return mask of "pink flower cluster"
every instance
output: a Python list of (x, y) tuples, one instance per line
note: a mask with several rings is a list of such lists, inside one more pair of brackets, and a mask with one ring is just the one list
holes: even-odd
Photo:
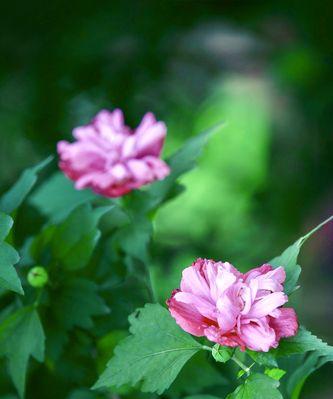
[(139, 126), (133, 131), (124, 124), (124, 118), (121, 110), (117, 109), (112, 112), (105, 110), (99, 112), (90, 124), (73, 129), (73, 135), (77, 141), (73, 143), (60, 141), (57, 148), (60, 158), (59, 166), (67, 176), (74, 181), (76, 189), (90, 188), (94, 191), (107, 197), (118, 197), (155, 180), (165, 178), (170, 172), (169, 168), (165, 162), (160, 159), (160, 155), (166, 134), (166, 127), (164, 123), (157, 121), (152, 113), (147, 113), (143, 118)]
[(284, 269), (280, 267), (273, 269), (271, 265), (266, 264), (242, 274), (228, 262), (219, 262), (203, 259), (199, 259), (183, 271), (180, 289), (174, 290), (171, 297), (167, 302), (171, 314), (182, 329), (195, 336), (206, 336), (209, 340), (225, 346), (235, 347), (239, 346), (243, 351), (246, 347), (252, 350), (266, 352), (271, 348), (277, 348), (280, 338), (294, 336), (298, 329), (297, 317), (294, 309), (281, 307), (288, 301), (288, 297), (283, 291), (283, 284), (286, 277)]

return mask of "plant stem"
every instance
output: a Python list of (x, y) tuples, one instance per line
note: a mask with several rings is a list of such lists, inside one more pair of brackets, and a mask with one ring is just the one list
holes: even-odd
[(42, 296), (43, 288), (39, 288), (39, 289), (36, 294), (36, 298), (33, 304), (34, 307), (37, 308), (40, 302), (41, 296)]
[(248, 376), (250, 373), (250, 368), (248, 367), (234, 355), (230, 358), (245, 372)]
[(146, 271), (146, 282), (147, 288), (149, 292), (150, 298), (153, 303), (157, 303), (156, 293), (155, 293), (152, 276), (151, 275), (151, 270), (149, 266), (149, 262), (147, 261), (148, 262), (144, 262)]
[(333, 215), (332, 215), (317, 226), (308, 233), (303, 237), (303, 242), (307, 240), (311, 235), (320, 229), (325, 225), (332, 220), (333, 220)]

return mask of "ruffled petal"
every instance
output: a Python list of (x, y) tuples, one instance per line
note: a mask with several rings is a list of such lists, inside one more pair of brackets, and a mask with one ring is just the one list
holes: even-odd
[(204, 330), (212, 324), (212, 322), (203, 317), (196, 309), (189, 305), (181, 302), (178, 302), (175, 298), (176, 293), (177, 295), (178, 290), (174, 290), (172, 294), (171, 298), (167, 300), (167, 304), (169, 308), (170, 312), (172, 316), (175, 320), (178, 325), (185, 331), (193, 335), (198, 336), (204, 336)]
[(296, 313), (293, 308), (281, 308), (280, 311), (279, 317), (270, 319), (270, 325), (275, 331), (277, 338), (278, 339), (286, 337), (290, 337), (296, 335), (298, 328), (298, 322)]
[(274, 329), (270, 327), (265, 317), (263, 319), (252, 321), (247, 324), (243, 324), (241, 327), (241, 332), (240, 337), (247, 347), (252, 350), (257, 351), (262, 351), (267, 352), (271, 348), (276, 347), (278, 343), (276, 335)]

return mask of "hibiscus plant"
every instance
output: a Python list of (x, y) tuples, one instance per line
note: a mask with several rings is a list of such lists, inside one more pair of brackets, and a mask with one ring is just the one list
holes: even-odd
[[(155, 215), (159, 208), (184, 190), (177, 178), (193, 168), (210, 135), (219, 131), (222, 125), (215, 126), (187, 141), (183, 147), (165, 161), (160, 157), (167, 131), (165, 123), (156, 120), (152, 113), (147, 113), (135, 131), (126, 126), (121, 110), (108, 111), (103, 110), (87, 125), (73, 129), (73, 143), (62, 141), (58, 143), (58, 172), (48, 173), (55, 162), (52, 157), (25, 171), (18, 180), (0, 199), (0, 352), (7, 366), (7, 383), (0, 387), (2, 397), (15, 398), (13, 387), (20, 398), (36, 398), (35, 389), (39, 385), (45, 393), (51, 383), (55, 390), (48, 397), (75, 399), (163, 398), (172, 399), (298, 399), (307, 376), (326, 363), (333, 360), (333, 348), (307, 330), (297, 316), (298, 310), (286, 303), (298, 287), (301, 268), (296, 261), (304, 242), (331, 218), (299, 239), (278, 256), (244, 273), (228, 262), (208, 259), (193, 259), (193, 265), (183, 265), (182, 275), (166, 303), (159, 303), (155, 284), (163, 285), (163, 279), (157, 280), (153, 274), (153, 231)], [(26, 214), (32, 215), (33, 225), (25, 226)]]

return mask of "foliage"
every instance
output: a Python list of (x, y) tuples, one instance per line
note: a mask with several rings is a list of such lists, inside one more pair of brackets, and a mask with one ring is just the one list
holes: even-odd
[[(333, 348), (302, 326), (296, 336), (281, 341), (278, 347), (266, 353), (240, 350), (215, 345), (182, 331), (165, 307), (160, 304), (179, 278), (181, 265), (168, 272), (155, 263), (154, 231), (156, 214), (164, 204), (182, 194), (183, 188), (178, 179), (194, 167), (209, 138), (224, 126), (220, 123), (211, 128), (189, 139), (181, 148), (167, 159), (172, 173), (166, 178), (118, 199), (103, 198), (87, 190), (79, 191), (59, 172), (53, 174), (33, 191), (40, 172), (50, 162), (51, 158), (23, 172), (17, 183), (0, 198), (0, 298), (2, 305), (0, 316), (0, 355), (6, 359), (9, 375), (20, 398), (33, 397), (35, 384), (43, 379), (40, 392), (46, 392), (50, 399), (61, 397), (68, 398), (104, 399), (114, 395), (130, 399), (135, 398), (154, 399), (158, 396), (169, 399), (217, 399), (223, 396), (229, 399), (281, 399), (283, 394), (286, 398), (297, 399), (308, 376), (324, 364), (333, 360)], [(298, 287), (301, 267), (298, 263), (299, 252), (308, 238), (333, 219), (330, 217), (269, 262), (275, 267), (283, 266), (287, 276), (285, 289), (290, 296)], [(263, 177), (262, 170), (253, 165), (253, 185), (259, 185)], [(23, 226), (26, 212), (34, 215), (35, 224), (30, 230)], [(241, 169), (250, 168), (251, 162), (240, 160)], [(127, 334), (126, 318), (129, 313), (130, 335), (124, 338)], [(239, 138), (235, 137), (229, 143), (231, 147), (237, 146)], [(48, 383), (57, 385), (55, 392), (49, 392)], [(6, 395), (11, 391), (6, 381), (4, 388)], [(232, 155), (222, 162), (227, 168)], [(264, 124), (265, 116), (257, 123)], [(38, 365), (32, 358), (43, 364)]]

